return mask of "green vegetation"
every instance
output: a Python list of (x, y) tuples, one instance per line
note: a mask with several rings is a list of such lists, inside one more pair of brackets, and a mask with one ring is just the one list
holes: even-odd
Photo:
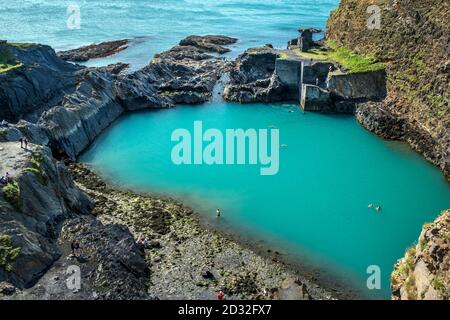
[(0, 46), (0, 73), (3, 73), (19, 67), (23, 64), (15, 58), (7, 46)]
[(169, 97), (173, 97), (175, 94), (175, 92), (167, 90), (164, 91), (159, 94), (162, 96)]
[(339, 46), (333, 41), (327, 41), (327, 48), (314, 48), (306, 52), (302, 52), (298, 49), (293, 50), (294, 53), (302, 58), (333, 62), (337, 63), (343, 67), (347, 73), (358, 73), (378, 71), (383, 70), (385, 67), (383, 63), (377, 61), (373, 56), (357, 54), (343, 46)]
[(34, 153), (30, 161), (30, 167), (25, 168), (24, 171), (26, 172), (30, 172), (36, 175), (37, 178), (42, 185), (47, 185), (47, 177), (44, 173), (42, 169), (43, 156), (39, 153)]
[(403, 262), (399, 264), (398, 268), (393, 272), (391, 276), (391, 280), (393, 284), (397, 284), (401, 283), (407, 279), (410, 273), (413, 271), (415, 263), (415, 256), (416, 250), (414, 246), (406, 251), (405, 256)]
[(13, 269), (11, 262), (17, 258), (19, 256), (20, 252), (20, 248), (18, 247), (14, 248), (12, 245), (11, 237), (7, 235), (3, 234), (0, 234), (0, 267), (4, 269), (7, 272), (11, 272)]
[(405, 282), (405, 287), (407, 295), (408, 300), (417, 300), (418, 296), (416, 282), (414, 275), (410, 275), (406, 281)]
[(6, 141), (6, 139), (7, 131), (4, 129), (0, 129), (0, 141)]
[(3, 191), (5, 200), (9, 202), (12, 206), (18, 210), (20, 210), (22, 206), (22, 201), (20, 195), (20, 189), (19, 185), (16, 181), (12, 181), (7, 185), (3, 187)]
[(281, 52), (280, 54), (279, 52), (279, 59), (284, 59), (282, 60), (287, 59), (287, 54), (285, 52)]

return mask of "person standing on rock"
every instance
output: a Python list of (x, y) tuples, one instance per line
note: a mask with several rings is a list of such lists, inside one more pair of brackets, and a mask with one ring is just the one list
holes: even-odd
[(223, 300), (224, 296), (223, 292), (221, 291), (220, 290), (217, 296), (218, 300), (221, 301)]
[(329, 66), (329, 70), (326, 81), (326, 87), (328, 91), (329, 89), (331, 77), (331, 75), (333, 71), (333, 66)]
[(71, 243), (71, 247), (72, 255), (75, 257), (79, 256), (79, 253), (80, 245), (78, 241), (74, 241)]
[(25, 148), (26, 151), (27, 149), (28, 143), (28, 139), (25, 137), (24, 136), (23, 141)]
[(20, 139), (21, 148), (23, 148), (24, 140), (24, 139), (22, 136)]

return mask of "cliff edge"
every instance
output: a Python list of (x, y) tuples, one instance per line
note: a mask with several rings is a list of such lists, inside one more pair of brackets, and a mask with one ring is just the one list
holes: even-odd
[(450, 299), (450, 216), (450, 210), (447, 210), (431, 224), (425, 224), (419, 239), (417, 246), (410, 248), (405, 255), (396, 265), (391, 277), (391, 284), (394, 300), (446, 300)]
[[(436, 0), (391, 0), (387, 1), (357, 0), (341, 0), (339, 7), (331, 15), (327, 24), (326, 37), (327, 41), (333, 41), (358, 53), (372, 56), (385, 64), (388, 80), (388, 96), (383, 102), (366, 106), (356, 112), (358, 120), (369, 130), (385, 138), (405, 140), (417, 151), (425, 156), (428, 160), (442, 169), (448, 179), (450, 175), (449, 153), (450, 147), (450, 32), (450, 2)], [(370, 23), (376, 20), (380, 21), (380, 28), (375, 28)]]

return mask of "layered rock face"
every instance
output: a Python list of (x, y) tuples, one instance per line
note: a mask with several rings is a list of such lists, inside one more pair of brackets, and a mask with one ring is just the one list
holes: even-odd
[(250, 49), (238, 57), (233, 68), (230, 73), (230, 81), (226, 86), (224, 90), (224, 98), (229, 101), (234, 101), (242, 103), (263, 102), (278, 102), (291, 100), (291, 94), (288, 86), (281, 82), (276, 72), (276, 61), (280, 56), (279, 51), (268, 47), (256, 48)]
[(446, 300), (450, 299), (450, 239), (449, 235), (450, 225), (450, 210), (447, 210), (431, 224), (426, 224), (423, 229), (416, 247), (409, 249), (406, 253), (405, 257), (396, 264), (395, 269), (391, 276), (392, 284), (393, 299), (400, 300)]
[[(167, 51), (155, 56), (150, 65), (141, 70), (136, 74), (152, 74), (151, 82), (162, 96), (170, 98), (173, 103), (188, 104), (199, 104), (208, 101), (211, 97), (215, 85), (218, 79), (231, 68), (232, 63), (221, 58), (213, 56), (205, 52), (205, 42), (202, 42), (199, 48), (191, 45), (185, 46), (177, 46)], [(186, 42), (182, 41), (181, 43), (191, 43), (190, 41)]]
[(28, 150), (21, 149), (19, 144), (10, 142), (0, 144), (2, 149), (1, 153), (0, 172), (10, 172), (15, 182), (4, 188), (0, 197), (0, 234), (5, 234), (11, 237), (12, 245), (20, 248), (20, 253), (16, 259), (10, 262), (12, 272), (6, 272), (4, 268), (0, 268), (0, 279), (8, 281), (19, 287), (28, 287), (34, 284), (60, 255), (56, 243), (59, 234), (58, 229), (61, 222), (72, 215), (88, 213), (93, 206), (87, 196), (76, 187), (65, 166), (53, 159), (51, 152), (47, 147), (33, 146)]
[[(328, 22), (326, 37), (359, 53), (371, 55), (385, 63), (388, 80), (387, 98), (378, 107), (391, 116), (379, 118), (377, 108), (366, 109), (363, 113), (368, 116), (362, 123), (370, 130), (380, 126), (370, 121), (375, 118), (377, 122), (393, 117), (405, 122), (404, 131), (394, 132), (391, 138), (405, 140), (416, 150), (421, 153), (430, 161), (441, 168), (446, 176), (450, 176), (449, 154), (450, 154), (450, 67), (449, 61), (450, 29), (448, 22), (450, 18), (450, 5), (448, 1), (430, 0), (403, 0), (379, 2), (376, 3), (380, 9), (381, 29), (371, 29), (366, 26), (370, 14), (366, 11), (373, 1), (365, 0), (342, 0), (337, 10), (333, 12)], [(375, 114), (369, 115), (372, 110)]]
[(192, 35), (194, 36), (189, 36), (181, 41), (180, 42), (180, 46), (193, 46), (197, 48), (206, 52), (214, 52), (222, 54), (230, 51), (231, 50), (223, 45), (230, 45), (236, 43), (238, 39), (230, 37), (219, 35), (212, 35), (200, 36)]
[(0, 118), (12, 121), (16, 121), (20, 119), (30, 119), (37, 120), (39, 112), (46, 109), (48, 104), (55, 103), (61, 100), (66, 92), (72, 92), (77, 82), (77, 77), (76, 72), (82, 68), (68, 63), (67, 63), (58, 58), (51, 47), (42, 45), (26, 44), (21, 45), (8, 45), (8, 48), (15, 57), (22, 63), (21, 67), (0, 74), (0, 104), (3, 106), (0, 110)]
[[(148, 66), (132, 74), (125, 74), (126, 65), (118, 64), (100, 68), (86, 68), (70, 64), (60, 59), (50, 47), (37, 45), (9, 45), (19, 61), (23, 62), (23, 67), (0, 75), (0, 103), (5, 106), (0, 111), (0, 117), (14, 123), (19, 120), (28, 120), (17, 127), (31, 142), (49, 145), (54, 153), (74, 159), (107, 127), (124, 112), (148, 108), (163, 108), (172, 107), (177, 103), (192, 104), (201, 103), (210, 99), (215, 84), (222, 74), (230, 67), (230, 63), (221, 58), (212, 56), (206, 53), (208, 41), (212, 41), (211, 46), (234, 43), (236, 39), (218, 36), (208, 36), (188, 40), (200, 46), (176, 46), (170, 50), (156, 56)], [(44, 131), (48, 137), (48, 141), (43, 137), (39, 130)], [(4, 128), (11, 127), (5, 122)]]

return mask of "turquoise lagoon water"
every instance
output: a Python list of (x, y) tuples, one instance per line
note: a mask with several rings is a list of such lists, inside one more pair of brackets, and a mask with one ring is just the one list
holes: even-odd
[[(95, 166), (105, 177), (128, 188), (154, 191), (175, 196), (200, 210), (207, 219), (214, 220), (216, 208), (221, 208), (223, 217), (219, 224), (240, 233), (275, 246), (283, 253), (345, 280), (346, 284), (373, 298), (389, 298), (389, 276), (395, 262), (417, 238), (424, 222), (431, 221), (444, 209), (450, 206), (450, 188), (438, 170), (401, 143), (384, 141), (361, 128), (351, 116), (331, 116), (301, 112), (295, 104), (262, 104), (240, 105), (217, 101), (201, 106), (180, 106), (174, 109), (153, 111), (131, 114), (123, 117), (97, 140), (80, 159)], [(281, 144), (288, 145), (280, 150), (280, 172), (273, 176), (260, 176), (259, 166), (245, 165), (210, 166), (206, 165), (176, 166), (171, 162), (171, 133), (178, 128), (193, 129), (194, 120), (202, 120), (204, 129), (215, 128), (222, 130), (229, 128), (279, 128)], [(379, 265), (382, 276), (382, 290), (366, 291), (367, 267), (371, 265)], [(369, 203), (381, 204), (383, 209), (380, 213), (368, 208)]]
[[(118, 184), (136, 189), (172, 195), (197, 208), (208, 219), (249, 238), (260, 240), (323, 273), (341, 278), (346, 286), (352, 287), (373, 298), (389, 298), (389, 275), (395, 262), (417, 238), (423, 223), (432, 220), (450, 204), (450, 189), (440, 172), (403, 144), (383, 141), (359, 127), (353, 117), (331, 116), (301, 113), (295, 105), (238, 105), (217, 101), (205, 105), (193, 107), (181, 106), (174, 109), (137, 113), (125, 116), (104, 133), (80, 159), (93, 164), (105, 177)], [(88, 65), (102, 65), (119, 61), (130, 63), (134, 69), (144, 66), (155, 53), (169, 48), (189, 34), (226, 34), (240, 39), (229, 56), (235, 56), (246, 48), (269, 43), (281, 48), (295, 35), (297, 27), (313, 27), (324, 28), (329, 12), (337, 6), (339, 0), (150, 0), (51, 0), (22, 0), (18, 1), (0, 1), (0, 38), (12, 41), (46, 43), (59, 50), (73, 48), (95, 42), (124, 38), (136, 39), (129, 49), (110, 58), (90, 61)], [(174, 166), (171, 161), (171, 132), (177, 128), (192, 128), (193, 120), (203, 120), (205, 128), (267, 128), (273, 125), (280, 129), (281, 143), (288, 146), (281, 149), (279, 174), (274, 176), (259, 176), (259, 166)], [(366, 270), (369, 265), (381, 266), (382, 290), (366, 290)], [(81, 10), (81, 30), (69, 30), (66, 26), (68, 4), (78, 4)], [(372, 202), (384, 206), (381, 214), (367, 208)], [(213, 218), (217, 207), (222, 208), (223, 218), (218, 222)]]

